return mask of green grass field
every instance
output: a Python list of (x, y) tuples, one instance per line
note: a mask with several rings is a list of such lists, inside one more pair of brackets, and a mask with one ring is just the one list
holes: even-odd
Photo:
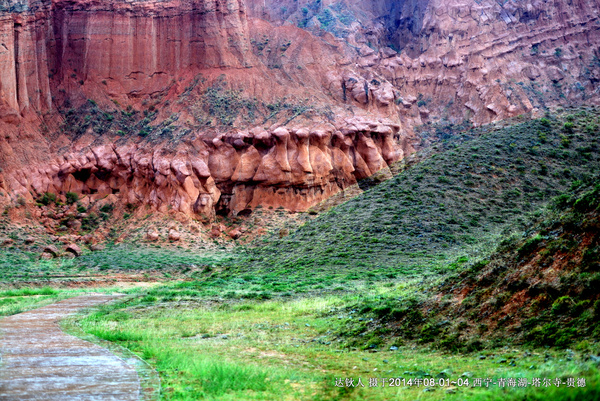
[[(130, 349), (157, 369), (162, 381), (161, 399), (169, 400), (576, 400), (600, 400), (599, 338), (572, 338), (560, 347), (525, 345), (507, 335), (499, 340), (457, 343), (456, 330), (475, 330), (450, 310), (433, 310), (426, 302), (445, 298), (441, 291), (508, 243), (518, 246), (539, 223), (554, 215), (548, 205), (560, 194), (590, 186), (599, 172), (599, 111), (590, 108), (571, 111), (503, 128), (486, 127), (466, 132), (459, 140), (443, 142), (433, 155), (361, 195), (310, 220), (283, 238), (273, 234), (246, 247), (202, 253), (178, 249), (117, 245), (71, 260), (41, 261), (17, 249), (3, 250), (0, 268), (6, 281), (56, 274), (90, 274), (141, 273), (160, 278), (166, 283), (153, 287), (132, 289), (129, 297), (80, 317), (81, 330)], [(58, 289), (6, 290), (0, 300), (19, 300), (20, 306), (6, 301), (6, 314), (75, 294)], [(475, 387), (476, 379), (514, 379), (515, 385)], [(561, 386), (536, 387), (531, 384), (534, 378), (561, 379)], [(365, 386), (346, 386), (346, 379), (359, 381)], [(424, 387), (422, 380), (433, 380), (436, 385)], [(489, 300), (482, 298), (472, 300), (477, 306)], [(529, 381), (526, 387), (517, 386), (518, 379)]]
[[(382, 344), (376, 349), (349, 348), (336, 333), (355, 317), (345, 311), (344, 306), (359, 299), (362, 294), (344, 296), (322, 296), (290, 300), (248, 301), (221, 303), (178, 297), (169, 302), (152, 302), (137, 298), (107, 307), (84, 318), (81, 323), (84, 330), (99, 337), (123, 345), (148, 361), (157, 368), (162, 380), (162, 397), (166, 400), (380, 400), (502, 399), (515, 400), (521, 399), (592, 400), (599, 396), (600, 376), (597, 365), (580, 352), (514, 347), (491, 349), (469, 354), (454, 354), (412, 344), (398, 345)], [(473, 387), (476, 378), (507, 379), (527, 379), (537, 378), (585, 379), (587, 386), (579, 388), (517, 388), (492, 386), (488, 389)], [(434, 379), (436, 385), (427, 390), (421, 385), (417, 387), (415, 379)], [(353, 379), (357, 385), (359, 377), (364, 387), (346, 387), (346, 379)], [(393, 387), (389, 384), (393, 378), (395, 384), (412, 380), (416, 384)], [(369, 379), (379, 379), (379, 387), (369, 387)], [(344, 387), (336, 387), (336, 383), (343, 379)], [(381, 387), (383, 377), (388, 385)]]

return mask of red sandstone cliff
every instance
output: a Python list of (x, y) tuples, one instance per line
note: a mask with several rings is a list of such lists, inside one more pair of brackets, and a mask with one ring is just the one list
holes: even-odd
[(191, 0), (171, 1), (12, 0), (0, 6), (0, 178), (0, 204), (20, 196), (30, 200), (45, 192), (89, 194), (92, 199), (114, 194), (124, 203), (149, 204), (160, 210), (170, 208), (205, 219), (218, 212), (235, 214), (261, 204), (301, 211), (410, 153), (412, 127), (428, 122), (459, 122), (465, 119), (481, 124), (567, 102), (597, 102), (600, 71), (598, 1), (584, 0), (575, 3), (527, 1), (499, 3), (491, 1), (317, 1)]
[[(337, 42), (318, 39), (297, 27), (276, 28), (257, 20), (248, 23), (244, 1), (198, 0), (156, 2), (47, 1), (22, 4), (19, 12), (4, 14), (1, 21), (0, 129), (4, 135), (0, 142), (0, 190), (14, 199), (19, 196), (31, 200), (48, 191), (63, 197), (68, 191), (88, 195), (93, 201), (114, 193), (123, 203), (149, 204), (160, 210), (173, 209), (191, 216), (210, 219), (216, 211), (235, 214), (258, 205), (303, 210), (397, 160), (412, 149), (407, 140), (401, 140), (398, 121), (389, 102), (376, 114), (367, 115), (368, 101), (353, 111), (326, 91), (329, 84), (338, 93), (342, 82), (330, 71), (343, 71), (349, 63)], [(113, 119), (124, 120), (123, 115), (131, 116), (125, 129), (110, 129)]]
[(551, 106), (573, 103), (598, 103), (598, 84), (600, 77), (600, 2), (596, 0), (567, 1), (555, 0), (547, 2), (536, 0), (499, 2), (495, 1), (449, 0), (400, 1), (376, 0), (367, 2), (354, 0), (284, 1), (249, 2), (249, 15), (266, 19), (277, 25), (298, 24), (316, 34), (332, 34), (351, 47), (349, 54), (361, 74), (382, 78), (391, 83), (401, 104), (400, 114), (403, 125), (408, 127), (442, 119), (457, 123), (467, 118), (478, 125)]

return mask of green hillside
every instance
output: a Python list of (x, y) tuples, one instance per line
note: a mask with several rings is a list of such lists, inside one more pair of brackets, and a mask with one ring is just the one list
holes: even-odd
[(354, 310), (361, 319), (350, 321), (338, 333), (350, 345), (367, 346), (395, 338), (396, 343), (411, 340), (449, 350), (474, 351), (490, 345), (505, 345), (507, 341), (534, 346), (555, 346), (564, 348), (575, 344), (578, 349), (585, 351), (591, 346), (588, 340), (599, 337), (600, 303), (598, 290), (600, 283), (600, 184), (596, 176), (596, 184), (578, 187), (573, 192), (556, 197), (546, 218), (518, 237), (505, 239), (487, 259), (473, 264), (457, 273), (448, 275), (440, 284), (403, 294), (395, 293), (364, 297), (346, 306), (346, 310)]
[(593, 173), (599, 171), (599, 114), (597, 109), (587, 109), (520, 123), (510, 127), (480, 129), (465, 136), (475, 138), (459, 144), (446, 143), (446, 149), (348, 202), (337, 207), (309, 222), (283, 239), (274, 239), (264, 247), (254, 248), (244, 262), (247, 267), (274, 269), (291, 274), (329, 270), (336, 272), (359, 269), (391, 276), (402, 273), (444, 270), (461, 265), (492, 249), (501, 236), (509, 234), (509, 230), (519, 230), (541, 215), (540, 208), (553, 198), (580, 182), (589, 181)]
[[(186, 279), (145, 289), (80, 319), (83, 331), (117, 343), (144, 357), (160, 373), (166, 399), (247, 399), (380, 400), (507, 399), (598, 400), (598, 291), (598, 188), (598, 112), (589, 109), (502, 128), (485, 127), (450, 138), (431, 156), (390, 180), (308, 222), (284, 238), (270, 237), (259, 246), (231, 251), (232, 255), (207, 255)], [(588, 387), (561, 388), (491, 388), (471, 386), (429, 389), (419, 387), (343, 388), (335, 387), (336, 377), (365, 377), (458, 379), (475, 378), (582, 378)], [(170, 264), (181, 266), (194, 262), (190, 256), (146, 253), (149, 265)], [(104, 253), (104, 264), (125, 258), (132, 250), (121, 246)], [(85, 263), (100, 263), (99, 255)]]

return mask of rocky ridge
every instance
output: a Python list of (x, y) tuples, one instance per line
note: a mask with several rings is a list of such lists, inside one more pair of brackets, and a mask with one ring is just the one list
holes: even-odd
[[(329, 70), (336, 68), (344, 54), (331, 45), (298, 28), (283, 27), (272, 35), (280, 41), (300, 40), (280, 48), (277, 59), (290, 58), (294, 63), (281, 66), (263, 63), (251, 34), (244, 1), (191, 1), (78, 2), (54, 1), (21, 2), (3, 15), (0, 90), (0, 128), (4, 134), (0, 147), (0, 189), (8, 198), (33, 200), (47, 192), (58, 194), (58, 199), (64, 201), (67, 192), (74, 192), (96, 200), (113, 193), (126, 204), (150, 204), (158, 210), (172, 209), (203, 220), (214, 218), (215, 213), (235, 214), (258, 205), (304, 210), (334, 193), (383, 168), (413, 151), (409, 141), (401, 139), (400, 125), (389, 108), (368, 118), (362, 109), (344, 110), (322, 90)], [(111, 120), (115, 114), (129, 115), (142, 110), (147, 117), (139, 135), (131, 135), (133, 128), (109, 131), (83, 122), (75, 133), (72, 122), (79, 114), (97, 114)], [(277, 119), (279, 103), (289, 107), (302, 103), (290, 118)], [(265, 121), (237, 114), (240, 107), (254, 115), (258, 106), (264, 108)], [(304, 117), (305, 111), (320, 107), (326, 109), (320, 118)], [(253, 32), (270, 32), (270, 27), (255, 21), (251, 22)], [(388, 92), (369, 101), (391, 105)], [(97, 106), (93, 111), (84, 108), (88, 101)], [(197, 105), (204, 101), (204, 111)]]
[[(334, 35), (338, 42), (346, 43), (347, 56), (356, 64), (356, 71), (365, 77), (369, 90), (376, 89), (381, 82), (390, 83), (397, 102), (402, 105), (398, 112), (405, 129), (432, 121), (460, 122), (464, 119), (480, 124), (567, 103), (598, 103), (598, 78), (600, 74), (600, 26), (598, 22), (600, 3), (595, 0), (586, 0), (573, 3), (560, 1), (544, 2), (535, 0), (502, 2), (453, 0), (449, 1), (353, 1), (275, 2), (270, 0), (265, 2), (250, 2), (249, 15), (266, 19), (277, 25), (299, 25), (318, 35)], [(356, 78), (339, 74), (336, 79), (352, 85)]]

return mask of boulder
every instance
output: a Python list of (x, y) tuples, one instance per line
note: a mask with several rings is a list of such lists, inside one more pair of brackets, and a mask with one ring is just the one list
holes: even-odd
[(240, 229), (237, 228), (232, 230), (228, 233), (229, 237), (235, 240), (241, 237), (242, 233), (240, 230)]
[(221, 229), (220, 229), (219, 225), (214, 225), (212, 227), (211, 226), (210, 237), (214, 239), (220, 237), (221, 233)]
[(149, 241), (158, 241), (159, 237), (159, 232), (154, 229), (152, 229), (148, 231), (146, 235), (146, 239)]
[(45, 253), (49, 254), (54, 258), (58, 257), (60, 253), (59, 249), (55, 246), (53, 245), (49, 245), (44, 248), (43, 253)]
[(65, 249), (66, 252), (70, 253), (76, 257), (78, 257), (82, 254), (81, 249), (78, 245), (72, 243), (72, 244), (67, 245), (67, 246)]
[(181, 239), (181, 235), (178, 231), (174, 229), (170, 229), (168, 235), (168, 240), (174, 242), (174, 241), (178, 241)]

